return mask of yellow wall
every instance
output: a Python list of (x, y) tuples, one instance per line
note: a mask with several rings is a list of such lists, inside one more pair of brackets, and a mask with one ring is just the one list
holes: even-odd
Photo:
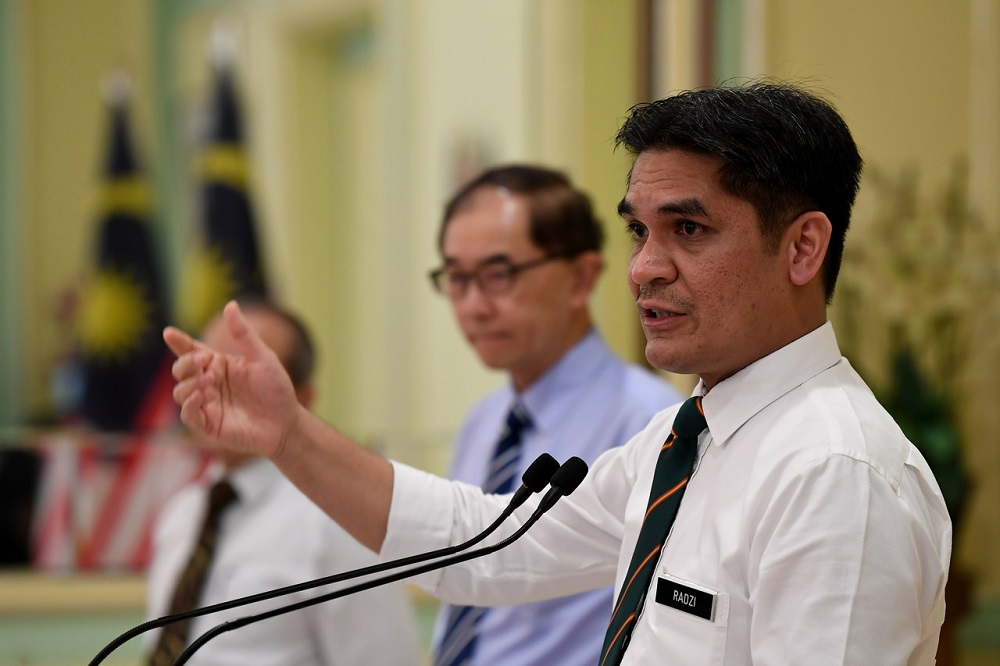
[(766, 40), (767, 73), (783, 78), (802, 81), (817, 90), (830, 92), (830, 98), (845, 116), (869, 166), (892, 170), (914, 162), (930, 183), (940, 183), (948, 173), (953, 159), (966, 153), (969, 135), (969, 40), (970, 24), (968, 3), (921, 0), (906, 2), (876, 2), (853, 0), (833, 3), (774, 0), (767, 3)]

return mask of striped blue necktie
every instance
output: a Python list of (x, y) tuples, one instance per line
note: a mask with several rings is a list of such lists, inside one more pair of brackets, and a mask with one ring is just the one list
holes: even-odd
[[(531, 421), (520, 405), (515, 403), (506, 418), (506, 427), (497, 444), (483, 489), (487, 493), (503, 494), (513, 492), (521, 455), (521, 435), (524, 430), (531, 427)], [(477, 626), (488, 609), (474, 606), (450, 606), (444, 632), (434, 662), (435, 666), (457, 666), (470, 663), (475, 648)]]

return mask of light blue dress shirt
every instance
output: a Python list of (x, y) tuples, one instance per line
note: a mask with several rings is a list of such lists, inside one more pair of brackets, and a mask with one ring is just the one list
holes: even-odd
[[(512, 403), (517, 399), (525, 408), (534, 426), (523, 434), (520, 474), (540, 453), (550, 453), (561, 463), (574, 454), (591, 465), (604, 450), (624, 444), (658, 412), (684, 399), (674, 387), (645, 369), (624, 362), (611, 351), (595, 329), (577, 343), (559, 362), (520, 395), (509, 385), (483, 398), (470, 412), (457, 437), (450, 478), (479, 485), (484, 482), (493, 451)], [(608, 587), (578, 595), (529, 604), (491, 609), (482, 620), (473, 665), (508, 666), (592, 666), (600, 661), (598, 657), (613, 604), (612, 588)], [(439, 616), (435, 642), (440, 639), (442, 620)]]

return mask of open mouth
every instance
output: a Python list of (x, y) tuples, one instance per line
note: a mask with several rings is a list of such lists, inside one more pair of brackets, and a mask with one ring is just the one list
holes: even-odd
[(655, 309), (641, 308), (641, 313), (643, 317), (651, 319), (662, 319), (680, 316), (683, 313), (680, 313), (668, 310)]

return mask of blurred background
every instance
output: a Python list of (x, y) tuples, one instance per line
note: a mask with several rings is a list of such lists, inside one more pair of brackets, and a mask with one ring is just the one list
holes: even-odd
[[(763, 75), (799, 82), (833, 102), (851, 125), (867, 165), (832, 317), (844, 350), (929, 459), (948, 500), (957, 532), (940, 664), (1000, 664), (1000, 385), (1000, 3), (981, 0), (391, 0), (0, 0), (0, 660), (0, 664), (84, 663), (117, 634), (142, 620), (149, 521), (162, 501), (204, 466), (176, 426), (160, 329), (169, 322), (196, 332), (209, 314), (236, 293), (268, 293), (304, 316), (320, 348), (318, 413), (371, 448), (432, 471), (444, 472), (452, 435), (469, 405), (503, 378), (480, 367), (425, 275), (437, 264), (436, 234), (443, 203), (457, 186), (486, 165), (529, 160), (564, 170), (591, 195), (608, 231), (607, 270), (595, 303), (599, 325), (613, 348), (630, 360), (642, 359), (642, 335), (624, 283), (628, 238), (615, 213), (629, 166), (627, 154), (613, 151), (613, 136), (630, 105), (684, 89)], [(134, 640), (111, 663), (135, 663), (141, 650)], [(415, 597), (429, 619), (433, 602)], [(686, 390), (691, 378), (670, 377)]]

